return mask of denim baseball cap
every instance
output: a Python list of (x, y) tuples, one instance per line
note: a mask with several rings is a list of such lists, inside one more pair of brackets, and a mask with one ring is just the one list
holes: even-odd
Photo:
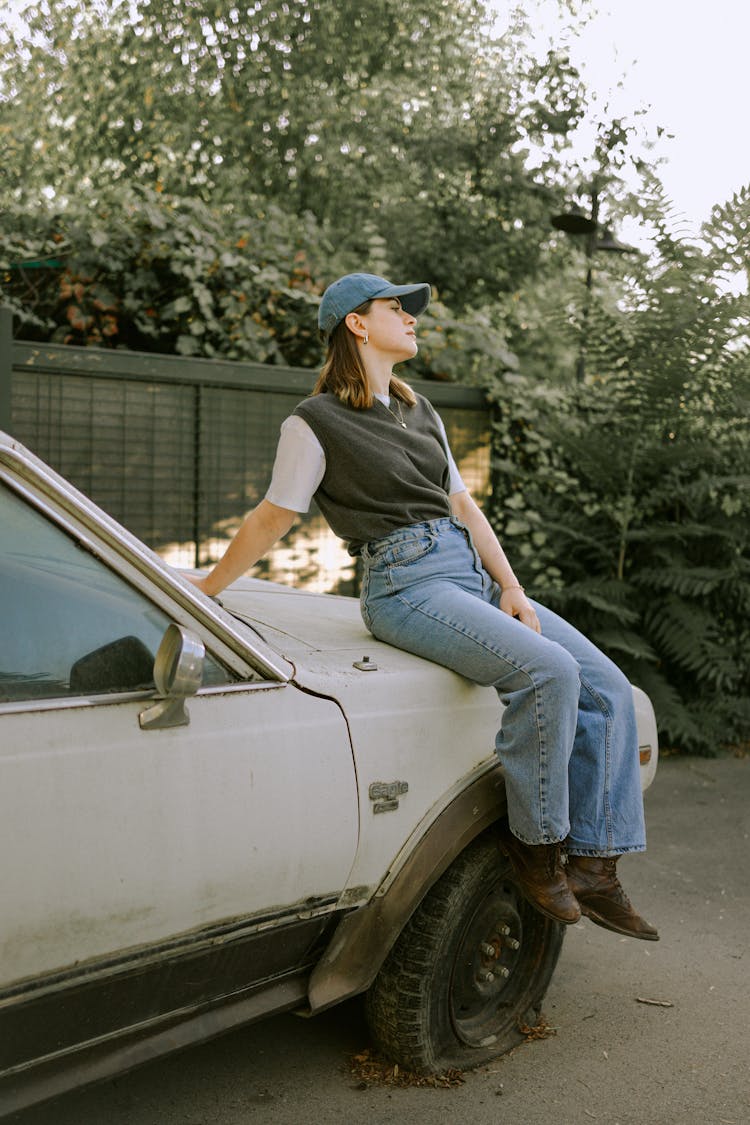
[(318, 324), (321, 332), (326, 339), (346, 315), (368, 300), (395, 297), (399, 298), (403, 308), (413, 316), (418, 316), (427, 308), (430, 298), (430, 286), (426, 283), (396, 286), (383, 277), (366, 273), (354, 273), (343, 276), (334, 282), (325, 290), (319, 307)]

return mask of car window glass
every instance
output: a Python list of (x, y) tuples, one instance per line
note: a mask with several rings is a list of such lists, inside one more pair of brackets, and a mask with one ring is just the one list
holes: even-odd
[[(170, 618), (57, 526), (4, 486), (0, 488), (0, 702), (96, 694), (153, 688), (153, 660)], [(204, 671), (204, 684), (226, 683), (233, 677), (207, 654)]]

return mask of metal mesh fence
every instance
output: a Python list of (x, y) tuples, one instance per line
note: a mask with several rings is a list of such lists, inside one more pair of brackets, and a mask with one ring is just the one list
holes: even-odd
[[(219, 558), (247, 511), (262, 498), (270, 479), (280, 424), (312, 387), (316, 373), (305, 370), (83, 349), (15, 343), (10, 413), (12, 434), (172, 564), (185, 567), (209, 564)], [(320, 591), (357, 592), (356, 565), (314, 507), (252, 572), (270, 579)], [(445, 423), (451, 447), (464, 480), (480, 503), (488, 496), (490, 483), (489, 412), (479, 392), (452, 385), (414, 382), (414, 386), (434, 403)]]
[(74, 375), (25, 371), (14, 377), (12, 400), (13, 434), (105, 510), (158, 551), (167, 543), (185, 541), (189, 545), (193, 535), (192, 490), (194, 452), (194, 389), (190, 387), (155, 385)]

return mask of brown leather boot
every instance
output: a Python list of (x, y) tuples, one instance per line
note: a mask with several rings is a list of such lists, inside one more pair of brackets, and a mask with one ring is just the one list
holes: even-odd
[(501, 846), (510, 859), (519, 889), (524, 898), (536, 909), (549, 918), (567, 925), (577, 922), (581, 916), (581, 910), (569, 888), (561, 860), (561, 844), (529, 845), (522, 842), (506, 828), (501, 833)]
[(623, 889), (616, 874), (617, 857), (593, 857), (572, 855), (568, 857), (567, 870), (567, 879), (570, 889), (580, 904), (582, 913), (595, 923), (607, 929), (623, 935), (651, 941), (659, 940), (658, 931), (637, 913)]

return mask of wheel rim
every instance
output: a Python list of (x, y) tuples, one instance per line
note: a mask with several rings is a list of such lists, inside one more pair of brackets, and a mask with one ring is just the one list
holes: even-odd
[(530, 907), (519, 897), (513, 883), (499, 878), (480, 901), (465, 928), (459, 944), (453, 966), (449, 997), (451, 1021), (457, 1038), (470, 1047), (490, 1046), (506, 1027), (517, 1004), (520, 989), (526, 985), (526, 963), (533, 954), (530, 939), (533, 921), (529, 916)]

